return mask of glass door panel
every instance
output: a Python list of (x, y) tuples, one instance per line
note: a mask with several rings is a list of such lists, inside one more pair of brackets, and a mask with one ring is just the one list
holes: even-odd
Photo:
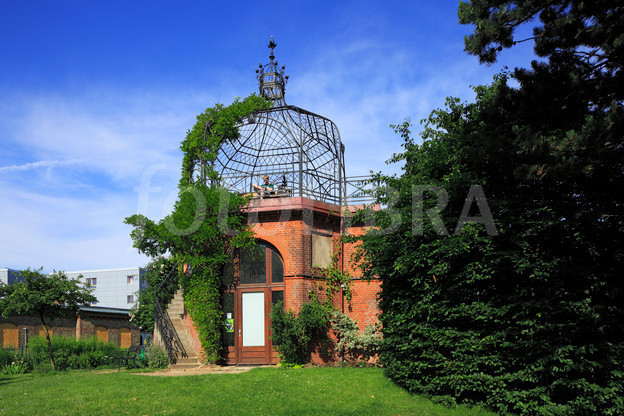
[(278, 302), (282, 302), (283, 303), (284, 298), (284, 294), (283, 290), (275, 290), (271, 292), (271, 301), (272, 307), (276, 305)]
[(225, 326), (224, 331), (224, 335), (225, 345), (229, 347), (235, 345), (235, 337), (234, 302), (234, 293), (228, 292), (224, 294), (223, 301), (223, 309), (226, 316)]
[(242, 294), (242, 347), (257, 346), (265, 346), (265, 305), (264, 292), (246, 292)]

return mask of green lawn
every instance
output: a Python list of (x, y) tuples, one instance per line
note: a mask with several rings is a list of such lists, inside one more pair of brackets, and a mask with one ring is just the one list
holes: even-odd
[(482, 410), (464, 408), (448, 409), (422, 398), (411, 396), (385, 378), (379, 368), (319, 368), (291, 369), (277, 367), (273, 368), (258, 368), (242, 374), (210, 374), (195, 376), (169, 377), (144, 376), (125, 371), (103, 374), (86, 371), (76, 371), (47, 375), (0, 376), (0, 415), (106, 415), (110, 414), (155, 415), (351, 415), (493, 415)]

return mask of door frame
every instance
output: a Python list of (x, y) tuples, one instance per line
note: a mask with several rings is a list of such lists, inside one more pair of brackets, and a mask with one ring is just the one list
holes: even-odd
[[(235, 343), (237, 359), (237, 364), (268, 364), (270, 361), (270, 352), (272, 348), (269, 331), (270, 324), (268, 315), (270, 311), (270, 302), (266, 302), (270, 297), (270, 289), (266, 287), (264, 288), (256, 287), (254, 288), (242, 288), (236, 291), (235, 298), (236, 323), (235, 328)], [(264, 318), (264, 346), (253, 346), (247, 347), (243, 346), (243, 325), (242, 321), (243, 317), (243, 293), (262, 293), (264, 302), (263, 308)]]
[[(266, 267), (265, 272), (266, 278), (264, 283), (242, 284), (238, 284), (232, 291), (228, 291), (234, 295), (234, 346), (228, 346), (228, 364), (278, 364), (277, 351), (274, 351), (270, 337), (270, 320), (269, 315), (272, 305), (272, 292), (277, 291), (281, 291), (285, 299), (286, 287), (283, 277), (282, 282), (272, 283), (272, 252), (277, 253), (282, 263), (282, 272), (284, 269), (284, 264), (283, 259), (279, 252), (274, 246), (267, 242), (259, 241), (258, 243), (264, 245), (266, 249)], [(242, 297), (243, 293), (260, 293), (264, 293), (264, 331), (265, 345), (261, 347), (243, 347), (242, 342)], [(238, 254), (235, 263), (241, 260)], [(238, 276), (235, 275), (235, 281), (238, 281)], [(238, 266), (234, 270), (240, 270)]]

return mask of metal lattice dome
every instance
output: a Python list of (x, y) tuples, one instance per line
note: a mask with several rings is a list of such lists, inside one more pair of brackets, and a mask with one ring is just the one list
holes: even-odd
[[(285, 86), (289, 76), (284, 75), (285, 66), (279, 67), (274, 55), (275, 42), (272, 37), (268, 46), (271, 50), (270, 63), (260, 67), (256, 71), (258, 75), (260, 95), (274, 102), (273, 108), (252, 113), (239, 127), (240, 138), (231, 142), (223, 143), (214, 165), (224, 184), (229, 190), (243, 194), (251, 193), (255, 197), (295, 197), (299, 196), (341, 205), (345, 195), (345, 181), (344, 150), (337, 127), (331, 120), (295, 106), (285, 105)], [(263, 181), (264, 175), (268, 175), (268, 179)]]

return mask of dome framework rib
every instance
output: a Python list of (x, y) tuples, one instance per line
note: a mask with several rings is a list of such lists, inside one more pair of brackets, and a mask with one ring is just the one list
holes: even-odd
[[(256, 69), (260, 95), (273, 103), (273, 107), (252, 113), (238, 125), (239, 138), (222, 144), (213, 166), (219, 175), (223, 186), (231, 191), (256, 197), (304, 197), (319, 201), (342, 205), (345, 199), (347, 183), (345, 178), (344, 149), (337, 127), (331, 120), (295, 106), (287, 105), (285, 101), (285, 87), (289, 77), (284, 72), (285, 66), (280, 67), (275, 57), (274, 50), (277, 45), (272, 36), (268, 46), (270, 50), (270, 62)], [(262, 187), (265, 174), (268, 178), (269, 186)]]
[(238, 126), (240, 137), (236, 140), (223, 143), (214, 165), (215, 169), (220, 175), (223, 186), (234, 192), (262, 197), (253, 187), (262, 184), (262, 176), (267, 175), (274, 188), (270, 196), (304, 197), (339, 205), (343, 203), (345, 188), (344, 148), (340, 140), (339, 130), (331, 120), (298, 107), (285, 105), (256, 112), (251, 115)]

